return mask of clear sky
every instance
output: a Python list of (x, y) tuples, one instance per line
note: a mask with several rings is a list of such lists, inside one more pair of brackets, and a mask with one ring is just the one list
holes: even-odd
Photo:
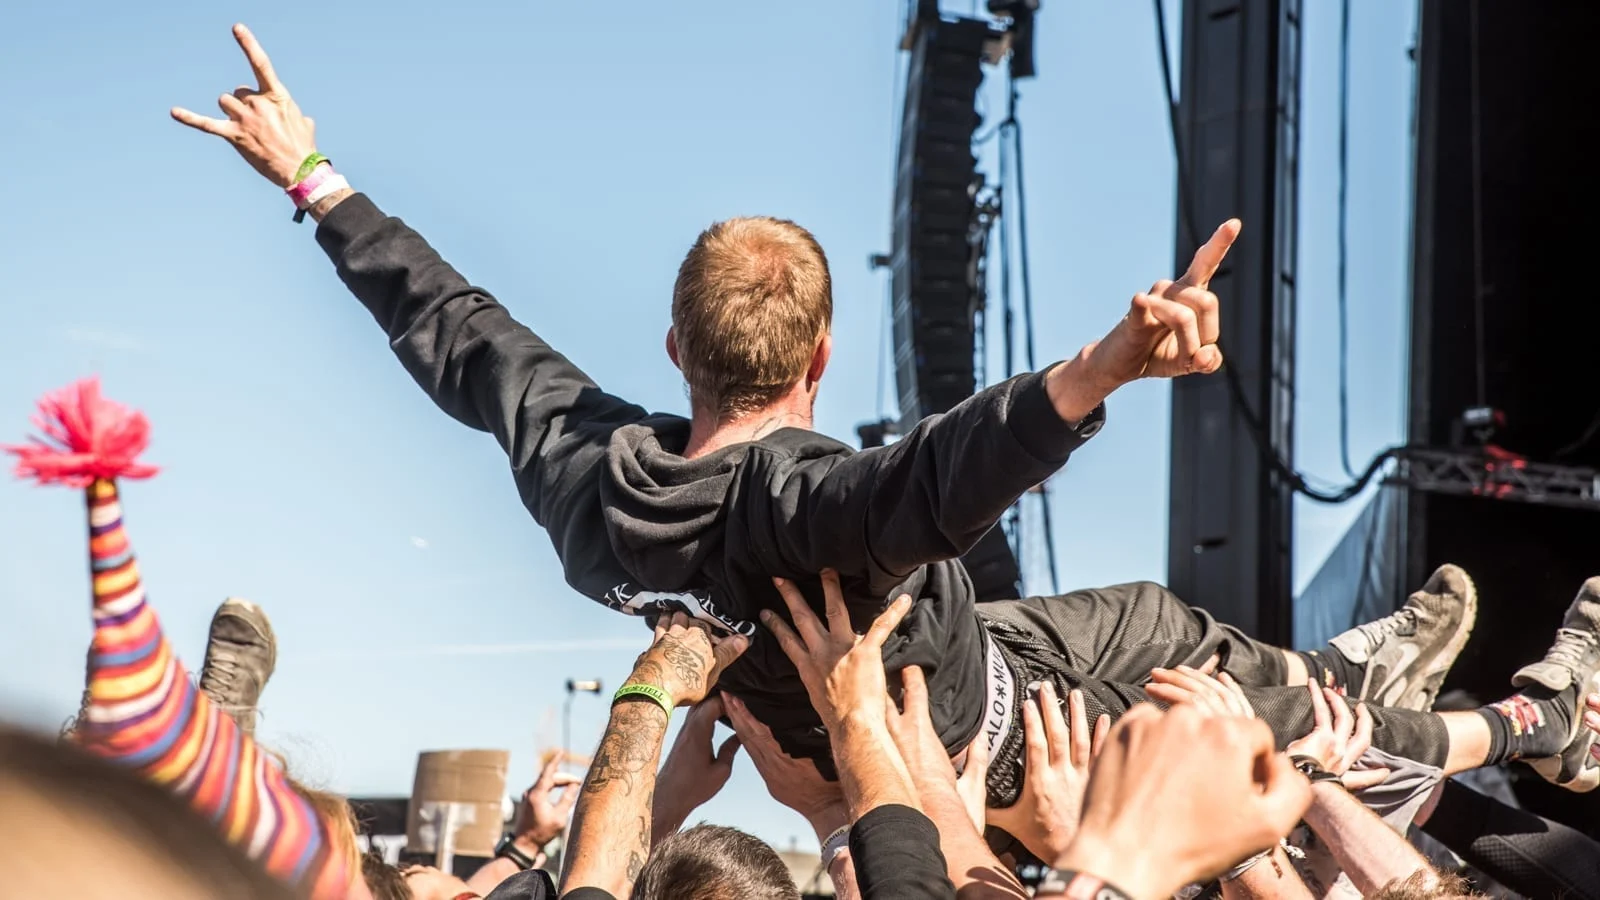
[[(866, 261), (888, 247), (900, 3), (891, 0), (733, 3), (349, 2), (307, 8), (273, 2), (17, 3), (0, 8), (0, 90), (8, 139), (0, 143), (9, 212), (1, 220), (0, 442), (22, 438), (36, 396), (86, 374), (101, 373), (109, 395), (148, 412), (160, 478), (126, 487), (127, 521), (155, 604), (184, 659), (197, 668), (211, 611), (228, 594), (252, 598), (269, 610), (282, 645), (260, 732), (308, 781), (356, 793), (407, 793), (419, 749), (509, 747), (516, 784), (531, 778), (539, 747), (559, 743), (563, 679), (573, 675), (618, 684), (647, 638), (641, 625), (580, 597), (565, 586), (547, 540), (520, 505), (497, 445), (440, 414), (406, 376), (285, 200), (220, 142), (167, 120), (172, 104), (203, 111), (250, 74), (227, 30), (236, 19), (253, 27), (341, 170), (613, 392), (662, 411), (685, 411), (681, 382), (662, 350), (675, 265), (704, 224), (736, 214), (780, 214), (813, 229), (834, 262), (836, 354), (818, 409), (819, 429), (846, 438), (893, 400), (875, 401), (886, 278)], [(1070, 355), (1117, 320), (1132, 293), (1173, 272), (1173, 171), (1149, 4), (1131, 0), (1046, 2), (1038, 24), (1039, 77), (1021, 86), (1040, 361)], [(1357, 465), (1402, 433), (1414, 4), (1355, 0), (1351, 177), (1352, 444)], [(89, 629), (83, 512), (76, 495), (0, 481), (0, 714), (52, 728), (76, 708)], [(1064, 588), (1165, 576), (1169, 387), (1151, 381), (1118, 393), (1106, 428), (1054, 483), (1055, 535)], [(1306, 3), (1301, 215), (1298, 465), (1338, 481), (1334, 280), (1338, 5)], [(783, 845), (815, 843), (798, 817), (775, 805), (742, 759), (730, 788), (702, 812)], [(1358, 508), (1300, 507), (1296, 582), (1304, 584)], [(605, 721), (602, 699), (578, 698), (573, 743), (591, 747)]]

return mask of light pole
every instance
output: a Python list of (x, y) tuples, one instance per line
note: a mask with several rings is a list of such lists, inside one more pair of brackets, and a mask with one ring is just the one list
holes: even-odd
[(571, 755), (570, 749), (571, 715), (573, 700), (579, 692), (599, 695), (603, 689), (600, 679), (586, 680), (577, 680), (569, 678), (566, 682), (566, 698), (564, 703), (563, 720), (562, 753), (562, 764), (563, 768)]

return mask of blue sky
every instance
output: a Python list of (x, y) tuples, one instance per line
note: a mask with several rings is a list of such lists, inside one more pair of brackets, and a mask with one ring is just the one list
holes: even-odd
[[(97, 371), (110, 395), (149, 413), (159, 479), (126, 487), (127, 519), (156, 606), (185, 659), (198, 666), (210, 612), (225, 595), (247, 596), (268, 608), (283, 646), (260, 733), (309, 781), (352, 792), (406, 793), (419, 749), (509, 747), (515, 783), (531, 778), (539, 746), (559, 743), (562, 682), (570, 675), (619, 683), (647, 636), (640, 625), (579, 597), (565, 586), (546, 538), (521, 507), (496, 444), (439, 414), (404, 373), (284, 199), (219, 142), (168, 121), (169, 105), (204, 110), (250, 74), (227, 30), (236, 19), (252, 25), (341, 170), (612, 391), (656, 409), (684, 411), (682, 384), (661, 349), (675, 267), (700, 227), (733, 214), (781, 214), (811, 227), (834, 262), (836, 354), (818, 408), (819, 429), (843, 437), (888, 408), (876, 402), (886, 277), (866, 264), (889, 243), (899, 2), (611, 3), (598, 15), (572, 4), (353, 2), (318, 6), (315, 30), (289, 4), (193, 2), (12, 4), (0, 13), (0, 89), (10, 136), (0, 147), (11, 213), (0, 220), (6, 339), (0, 354), (0, 441), (20, 438), (38, 394)], [(1149, 4), (1125, 0), (1046, 3), (1038, 23), (1039, 77), (1021, 86), (1040, 361), (1068, 356), (1114, 323), (1132, 293), (1172, 273), (1173, 173)], [(1352, 454), (1358, 465), (1403, 432), (1413, 4), (1355, 0), (1351, 177)], [(81, 500), (6, 480), (0, 490), (0, 714), (52, 728), (75, 709), (89, 627)], [(1149, 381), (1118, 393), (1107, 426), (1054, 484), (1055, 535), (1064, 588), (1165, 576), (1169, 388)], [(1298, 465), (1314, 474), (1338, 476), (1334, 283), (1338, 6), (1307, 3), (1302, 148)], [(770, 801), (743, 760), (728, 791), (703, 812), (783, 845), (815, 843), (798, 818)], [(1358, 508), (1299, 507), (1296, 581), (1304, 584)], [(575, 745), (591, 746), (604, 723), (604, 702), (582, 696), (574, 714)], [(990, 83), (987, 110), (1003, 107)]]

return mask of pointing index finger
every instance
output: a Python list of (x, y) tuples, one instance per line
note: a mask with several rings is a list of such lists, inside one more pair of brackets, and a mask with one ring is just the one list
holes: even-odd
[(1179, 281), (1189, 286), (1205, 289), (1219, 268), (1243, 227), (1239, 219), (1229, 219), (1222, 224), (1205, 243), (1195, 253), (1188, 269)]
[(282, 84), (277, 78), (267, 54), (250, 30), (242, 24), (236, 24), (233, 30), (234, 35), (252, 68), (258, 83), (258, 88), (261, 92), (279, 94), (287, 93)]

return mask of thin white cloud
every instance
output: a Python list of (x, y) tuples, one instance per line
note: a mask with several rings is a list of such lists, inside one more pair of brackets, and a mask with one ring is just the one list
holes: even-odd
[(62, 332), (66, 339), (74, 343), (105, 349), (116, 350), (135, 353), (149, 353), (151, 348), (141, 340), (130, 334), (83, 328), (71, 327)]
[(413, 536), (410, 540), (412, 546), (418, 550), (426, 551), (429, 547), (429, 543), (425, 538), (418, 536)]

